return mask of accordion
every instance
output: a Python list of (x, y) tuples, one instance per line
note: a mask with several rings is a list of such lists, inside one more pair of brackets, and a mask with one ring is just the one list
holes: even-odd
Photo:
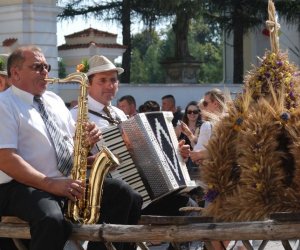
[(120, 161), (120, 166), (115, 170), (111, 172), (112, 178), (120, 179), (126, 182), (143, 197), (143, 208), (153, 201), (161, 198), (171, 193), (180, 191), (186, 188), (190, 188), (195, 186), (195, 182), (191, 180), (185, 164), (179, 153), (178, 142), (172, 123), (173, 115), (171, 112), (150, 112), (148, 113), (141, 113), (134, 116), (118, 125), (102, 129), (103, 139), (98, 143), (98, 147), (104, 145), (108, 147), (114, 155), (118, 157)]

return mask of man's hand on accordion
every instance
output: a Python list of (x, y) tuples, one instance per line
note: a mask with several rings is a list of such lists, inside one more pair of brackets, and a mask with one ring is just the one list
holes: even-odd
[(199, 165), (203, 162), (203, 160), (207, 159), (208, 157), (208, 152), (205, 148), (204, 150), (191, 151), (190, 153), (190, 157), (193, 162)]
[(185, 145), (185, 140), (180, 140), (178, 145), (179, 147), (179, 151), (181, 155), (184, 159), (187, 159), (190, 155), (191, 149), (190, 151), (190, 146), (186, 144)]

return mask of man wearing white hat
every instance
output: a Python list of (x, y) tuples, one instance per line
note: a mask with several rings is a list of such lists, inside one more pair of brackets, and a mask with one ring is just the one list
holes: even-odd
[[(111, 102), (115, 97), (118, 90), (118, 75), (125, 71), (121, 68), (117, 67), (104, 56), (95, 55), (88, 60), (89, 69), (86, 73), (89, 79), (88, 100), (89, 116), (89, 120), (93, 122), (101, 129), (120, 122), (128, 119), (124, 112), (116, 107), (111, 105)], [(110, 178), (106, 178), (104, 182), (99, 223), (128, 224), (137, 224), (141, 212), (142, 204), (142, 197), (126, 183), (122, 181)], [(87, 250), (99, 249), (106, 249), (105, 245), (100, 242), (89, 242)], [(119, 250), (124, 249), (133, 249), (136, 247), (132, 244), (122, 244), (118, 243), (114, 246)], [(77, 119), (77, 107), (74, 107), (71, 111), (72, 115), (75, 120)]]
[(6, 65), (8, 56), (9, 55), (4, 54), (0, 55), (0, 92), (4, 91), (5, 89), (9, 87), (7, 74)]
[[(89, 119), (95, 123), (101, 129), (128, 119), (123, 111), (116, 107), (111, 105), (111, 102), (115, 97), (118, 90), (118, 75), (125, 71), (121, 68), (117, 67), (104, 56), (95, 55), (88, 60), (89, 69), (86, 73), (89, 79), (88, 101), (89, 115)], [(122, 202), (126, 205), (118, 205), (123, 208), (123, 213), (126, 209), (129, 211), (127, 224), (136, 224), (141, 213), (149, 215), (180, 215), (179, 208), (190, 205), (191, 199), (183, 195), (174, 195), (155, 203), (149, 205), (141, 211), (142, 204), (140, 195), (131, 189), (131, 187), (124, 182), (113, 180), (109, 178), (111, 182), (120, 183), (123, 187), (127, 187), (128, 194), (131, 198), (132, 202), (131, 204), (125, 201)], [(109, 191), (106, 191), (105, 181), (102, 200), (101, 209), (107, 206), (110, 211), (108, 212), (113, 219), (114, 209), (110, 204), (109, 201), (105, 203), (105, 201), (110, 195)], [(75, 107), (71, 112), (75, 121), (77, 117), (77, 108)], [(88, 250), (95, 249), (99, 249), (99, 243), (92, 243), (95, 244), (95, 248), (88, 248)], [(102, 219), (100, 222), (112, 223), (110, 220), (106, 221)], [(106, 212), (102, 212), (100, 216), (106, 215)], [(124, 224), (114, 220), (114, 223)], [(121, 219), (121, 214), (118, 214), (118, 218)], [(82, 69), (84, 67), (77, 67)]]

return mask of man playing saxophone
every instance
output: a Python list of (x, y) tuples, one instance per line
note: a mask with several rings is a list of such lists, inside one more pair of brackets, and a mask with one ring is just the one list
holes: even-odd
[[(85, 184), (80, 181), (68, 178), (72, 165), (73, 138), (75, 123), (61, 98), (52, 92), (46, 91), (47, 85), (46, 79), (51, 68), (39, 47), (32, 46), (25, 46), (17, 49), (8, 57), (7, 70), (12, 86), (0, 95), (0, 116), (2, 117), (0, 125), (0, 215), (16, 216), (29, 222), (31, 235), (30, 250), (62, 250), (71, 232), (71, 225), (64, 217), (63, 209), (66, 198), (74, 201), (82, 197)], [(92, 145), (99, 140), (101, 134), (94, 124), (88, 123), (86, 126), (88, 143)]]

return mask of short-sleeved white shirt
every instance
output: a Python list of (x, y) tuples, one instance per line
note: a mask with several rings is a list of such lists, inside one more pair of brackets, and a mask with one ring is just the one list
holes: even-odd
[[(88, 96), (88, 109), (96, 112), (106, 116), (106, 115), (103, 110), (104, 106), (103, 104), (97, 101), (90, 96)], [(89, 120), (95, 123), (100, 129), (105, 128), (112, 125), (108, 121), (103, 118), (98, 116), (91, 113), (89, 113), (88, 116)], [(111, 113), (112, 113), (113, 118), (119, 117), (121, 121), (123, 121), (127, 120), (127, 117), (123, 111), (116, 107), (111, 105), (112, 106), (109, 106), (112, 111)], [(71, 114), (72, 114), (74, 120), (77, 120), (77, 117), (78, 107), (76, 107), (71, 110)]]
[(201, 125), (200, 130), (199, 136), (196, 144), (193, 149), (195, 151), (202, 150), (206, 149), (206, 145), (207, 145), (209, 140), (211, 136), (212, 130), (212, 126), (211, 122), (207, 121)]
[[(12, 86), (4, 92), (0, 93), (0, 114), (1, 118), (0, 127), (0, 149), (7, 148), (15, 149), (18, 154), (33, 167), (44, 174), (49, 177), (63, 177), (61, 173), (57, 168), (57, 161), (54, 148), (47, 130), (38, 110), (37, 105), (33, 100), (34, 96), (29, 93)], [(42, 95), (42, 99), (45, 104), (47, 110), (51, 114), (58, 126), (62, 131), (67, 144), (71, 148), (73, 148), (74, 121), (69, 111), (61, 98), (52, 92), (47, 91)], [(5, 183), (13, 179), (0, 170), (0, 183)]]

